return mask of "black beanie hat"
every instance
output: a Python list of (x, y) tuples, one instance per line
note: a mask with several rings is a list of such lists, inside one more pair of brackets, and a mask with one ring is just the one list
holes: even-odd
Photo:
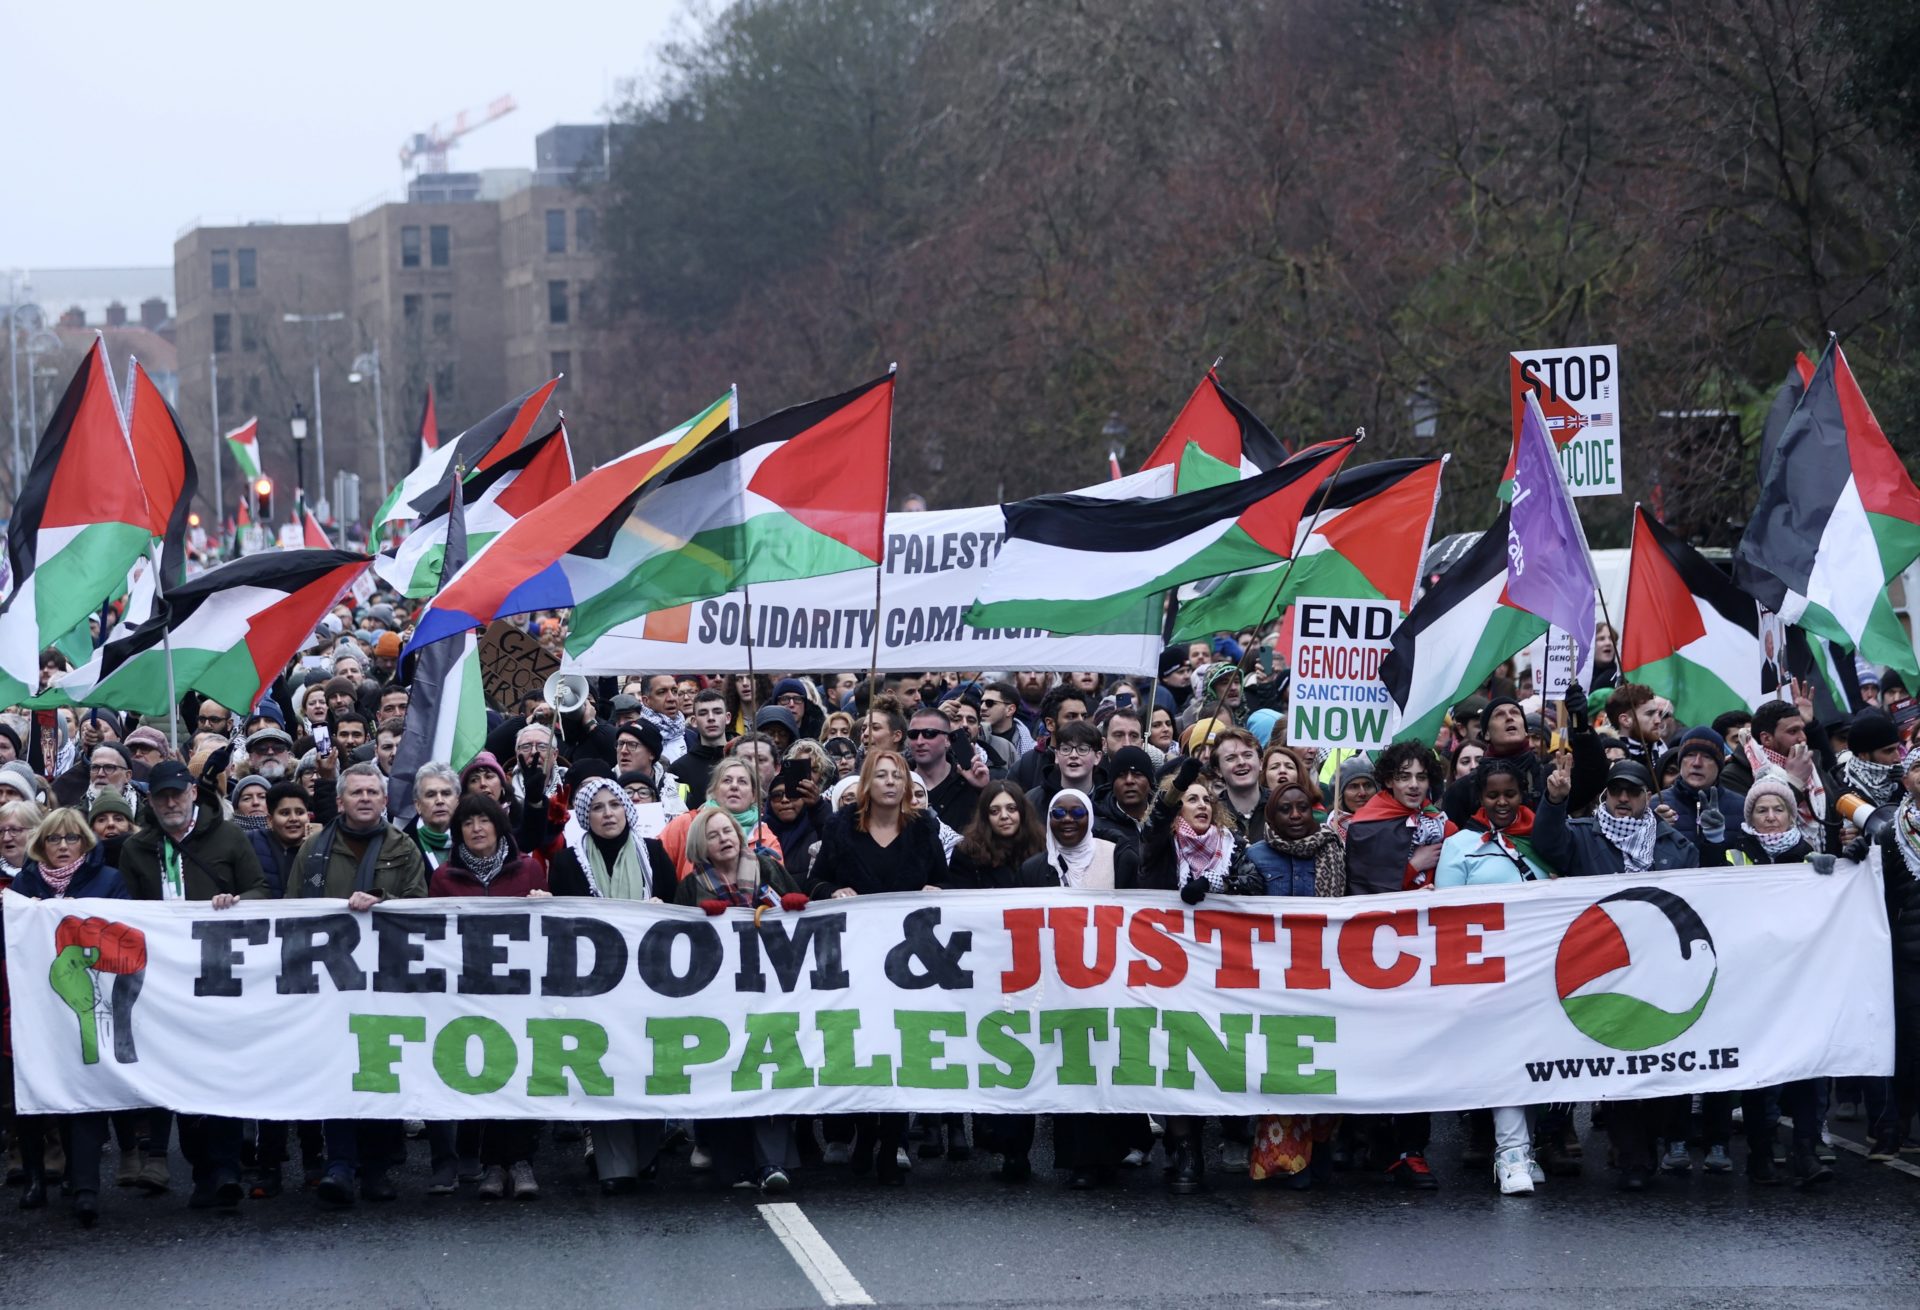
[(1864, 710), (1853, 717), (1847, 737), (1848, 746), (1855, 756), (1863, 757), (1876, 750), (1900, 744), (1899, 732), (1892, 719), (1884, 713), (1876, 710)]
[(1522, 710), (1521, 701), (1511, 696), (1495, 696), (1481, 709), (1479, 717), (1480, 728), (1483, 735), (1490, 731), (1491, 718), (1495, 710), (1504, 705), (1510, 705)]

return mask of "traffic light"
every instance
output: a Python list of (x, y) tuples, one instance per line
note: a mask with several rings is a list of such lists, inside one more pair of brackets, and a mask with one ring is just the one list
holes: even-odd
[(270, 478), (260, 477), (253, 485), (255, 501), (255, 521), (261, 523), (270, 523), (273, 518), (273, 484)]

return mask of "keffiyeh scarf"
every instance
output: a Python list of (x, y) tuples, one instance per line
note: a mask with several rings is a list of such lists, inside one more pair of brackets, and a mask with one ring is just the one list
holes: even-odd
[(1594, 814), (1597, 827), (1606, 840), (1621, 852), (1626, 872), (1634, 873), (1645, 872), (1650, 868), (1656, 832), (1656, 818), (1651, 812), (1644, 813), (1636, 818), (1625, 818), (1614, 815), (1602, 805)]
[(1178, 885), (1183, 886), (1196, 878), (1205, 880), (1213, 891), (1224, 891), (1226, 875), (1229, 871), (1233, 854), (1233, 838), (1221, 824), (1212, 824), (1203, 832), (1196, 832), (1181, 815), (1174, 822), (1174, 846), (1179, 868)]
[(1742, 823), (1742, 830), (1754, 839), (1769, 856), (1776, 858), (1793, 849), (1802, 839), (1801, 834), (1795, 827), (1779, 833), (1765, 833), (1757, 831), (1749, 824)]

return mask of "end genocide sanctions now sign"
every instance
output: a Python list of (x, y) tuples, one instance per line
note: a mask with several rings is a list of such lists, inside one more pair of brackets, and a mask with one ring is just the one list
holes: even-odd
[(1344, 899), (1214, 898), (1188, 908), (1171, 894), (1028, 891), (871, 896), (755, 915), (601, 900), (430, 899), (350, 914), (341, 902), (250, 902), (220, 913), (203, 903), (3, 899), (19, 1113), (37, 1115), (146, 1106), (263, 1119), (604, 1119), (819, 1114), (867, 1110), (1162, 1113), (1391, 1112), (1642, 1097), (1766, 1086), (1819, 1075), (1885, 1075), (1893, 1069), (1889, 934), (1877, 875), (1847, 864), (1831, 877), (1792, 865), (1467, 888)]
[(1537, 396), (1572, 497), (1619, 494), (1621, 490), (1620, 394), (1617, 344), (1513, 352), (1509, 358), (1513, 445), (1517, 450), (1526, 394), (1531, 391)]
[(1290, 670), (1288, 742), (1326, 749), (1371, 750), (1387, 745), (1395, 728), (1396, 710), (1377, 670), (1388, 653), (1400, 612), (1392, 602), (1304, 597), (1294, 604)]

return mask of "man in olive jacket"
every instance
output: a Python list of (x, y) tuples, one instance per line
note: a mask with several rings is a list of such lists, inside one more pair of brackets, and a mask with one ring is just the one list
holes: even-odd
[[(210, 901), (215, 910), (229, 909), (240, 899), (266, 898), (268, 885), (246, 833), (224, 818), (218, 795), (198, 786), (186, 766), (175, 760), (156, 763), (148, 777), (151, 824), (126, 837), (118, 860), (122, 876), (134, 899)], [(179, 1115), (181, 1151), (192, 1165), (194, 1184), (189, 1203), (192, 1208), (234, 1208), (244, 1196), (240, 1177), (241, 1121), (213, 1115)], [(146, 1164), (152, 1175), (144, 1185), (165, 1188), (165, 1147), (169, 1127), (167, 1110), (148, 1111), (151, 1151)]]
[[(386, 900), (426, 897), (428, 885), (423, 857), (418, 844), (386, 818), (387, 778), (371, 760), (343, 769), (338, 782), (338, 816), (304, 842), (287, 873), (283, 897), (345, 898), (349, 911), (363, 914)], [(400, 1123), (394, 1121), (330, 1120), (323, 1125), (328, 1165), (317, 1191), (323, 1201), (338, 1208), (353, 1204), (356, 1172), (362, 1200), (391, 1201), (398, 1196), (388, 1176), (389, 1164), (405, 1147)]]

